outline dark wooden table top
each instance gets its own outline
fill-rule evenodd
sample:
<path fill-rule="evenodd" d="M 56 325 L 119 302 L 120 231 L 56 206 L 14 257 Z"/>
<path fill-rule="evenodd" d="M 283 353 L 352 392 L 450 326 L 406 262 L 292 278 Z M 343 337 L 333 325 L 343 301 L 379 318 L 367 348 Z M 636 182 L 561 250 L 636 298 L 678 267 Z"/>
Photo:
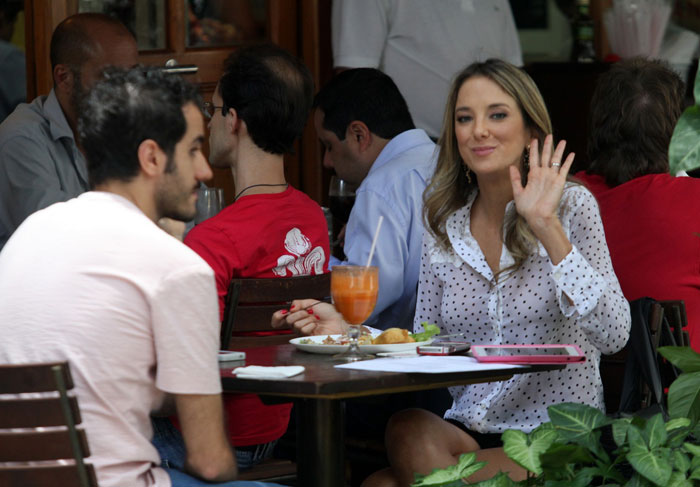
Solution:
<path fill-rule="evenodd" d="M 334 368 L 340 362 L 333 359 L 331 355 L 314 354 L 299 351 L 291 344 L 246 349 L 246 362 L 220 362 L 220 367 L 223 389 L 227 392 L 247 392 L 255 394 L 297 398 L 336 399 L 437 388 L 473 383 L 508 380 L 514 374 L 508 370 L 490 370 L 448 373 L 411 373 L 377 372 Z M 269 380 L 243 379 L 238 378 L 232 373 L 232 369 L 246 365 L 282 366 L 291 365 L 303 365 L 306 372 L 290 378 Z M 564 365 L 531 365 L 517 369 L 517 374 L 565 368 Z"/>

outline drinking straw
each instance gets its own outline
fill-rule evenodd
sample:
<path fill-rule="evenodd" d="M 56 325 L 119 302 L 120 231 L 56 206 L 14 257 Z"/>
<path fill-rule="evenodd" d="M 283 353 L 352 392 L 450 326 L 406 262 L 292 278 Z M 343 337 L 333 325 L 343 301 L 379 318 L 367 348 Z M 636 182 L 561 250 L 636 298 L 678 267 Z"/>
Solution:
<path fill-rule="evenodd" d="M 366 267 L 369 267 L 374 253 L 380 228 L 382 224 L 383 220 L 383 216 L 380 216 L 378 222 L 373 239 L 370 251 L 367 262 Z"/>

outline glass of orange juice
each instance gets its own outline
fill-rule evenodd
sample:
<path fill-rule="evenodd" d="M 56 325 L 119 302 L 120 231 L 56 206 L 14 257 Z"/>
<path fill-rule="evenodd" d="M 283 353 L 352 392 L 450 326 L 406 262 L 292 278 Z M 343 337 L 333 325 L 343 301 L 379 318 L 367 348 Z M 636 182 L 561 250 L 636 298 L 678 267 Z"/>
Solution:
<path fill-rule="evenodd" d="M 362 353 L 358 347 L 358 339 L 361 333 L 361 325 L 371 314 L 376 304 L 378 291 L 378 268 L 373 266 L 341 265 L 332 267 L 331 280 L 331 295 L 335 306 L 349 325 L 348 334 L 350 341 L 350 346 L 348 350 L 340 354 L 334 356 L 334 358 L 350 361 L 365 360 L 374 356 Z"/>

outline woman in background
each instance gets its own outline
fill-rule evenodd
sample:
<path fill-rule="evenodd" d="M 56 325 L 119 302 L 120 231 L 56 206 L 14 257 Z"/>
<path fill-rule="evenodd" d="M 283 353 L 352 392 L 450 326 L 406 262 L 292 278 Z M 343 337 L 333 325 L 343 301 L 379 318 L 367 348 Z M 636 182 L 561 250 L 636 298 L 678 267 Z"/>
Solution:
<path fill-rule="evenodd" d="M 637 58 L 619 62 L 600 77 L 592 98 L 588 150 L 591 163 L 587 171 L 577 173 L 576 177 L 585 183 L 597 198 L 614 269 L 626 298 L 630 301 L 647 296 L 659 300 L 685 300 L 691 346 L 700 352 L 700 333 L 698 329 L 700 318 L 700 180 L 686 177 L 674 177 L 669 174 L 668 148 L 676 123 L 683 110 L 684 83 L 664 62 Z"/>

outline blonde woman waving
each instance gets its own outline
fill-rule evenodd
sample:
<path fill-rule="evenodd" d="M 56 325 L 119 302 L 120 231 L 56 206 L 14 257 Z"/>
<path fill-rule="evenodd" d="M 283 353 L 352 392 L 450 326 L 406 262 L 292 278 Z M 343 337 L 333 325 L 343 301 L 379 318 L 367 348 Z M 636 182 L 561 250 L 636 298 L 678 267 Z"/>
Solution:
<path fill-rule="evenodd" d="M 426 411 L 414 409 L 395 414 L 387 428 L 386 440 L 391 468 L 375 474 L 365 481 L 365 486 L 409 486 L 415 472 L 426 474 L 435 468 L 455 464 L 462 453 L 476 450 L 478 459 L 490 462 L 469 480 L 477 481 L 504 470 L 517 480 L 526 474 L 506 457 L 500 445 L 500 433 L 513 427 L 528 432 L 547 420 L 547 406 L 563 402 L 580 402 L 604 409 L 602 387 L 598 371 L 600 353 L 615 353 L 627 342 L 630 324 L 629 308 L 613 272 L 597 205 L 592 195 L 583 187 L 566 181 L 575 154 L 564 157 L 565 141 L 554 148 L 551 125 L 542 97 L 533 81 L 520 69 L 497 59 L 471 65 L 457 75 L 447 103 L 436 171 L 425 193 L 425 232 L 414 327 L 425 321 L 436 323 L 446 333 L 463 333 L 473 343 L 511 344 L 574 343 L 584 351 L 588 362 L 552 372 L 516 375 L 508 381 L 450 388 L 454 401 L 444 420 Z"/>

